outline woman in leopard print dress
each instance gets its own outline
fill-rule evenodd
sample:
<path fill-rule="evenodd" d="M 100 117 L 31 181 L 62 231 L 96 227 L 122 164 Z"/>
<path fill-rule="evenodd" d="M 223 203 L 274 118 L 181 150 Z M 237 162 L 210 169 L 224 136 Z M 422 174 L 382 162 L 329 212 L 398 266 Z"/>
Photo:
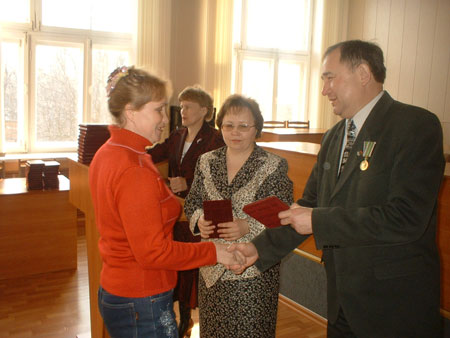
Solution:
<path fill-rule="evenodd" d="M 203 241 L 210 241 L 223 243 L 248 242 L 264 230 L 264 225 L 247 215 L 243 210 L 244 205 L 272 195 L 276 196 L 289 205 L 292 203 L 293 185 L 287 174 L 287 161 L 279 156 L 267 152 L 255 144 L 255 139 L 260 136 L 263 125 L 263 118 L 256 101 L 239 95 L 232 95 L 225 102 L 218 114 L 217 123 L 222 132 L 226 146 L 202 155 L 197 163 L 193 184 L 185 202 L 185 212 L 190 222 L 190 227 L 193 233 L 200 233 Z M 279 264 L 261 274 L 254 265 L 240 275 L 235 275 L 220 264 L 200 268 L 199 294 L 200 332 L 201 337 L 275 337 L 279 284 Z M 233 222 L 222 223 L 218 230 L 220 238 L 208 238 L 214 231 L 210 221 L 204 221 L 203 200 L 232 200 Z"/>

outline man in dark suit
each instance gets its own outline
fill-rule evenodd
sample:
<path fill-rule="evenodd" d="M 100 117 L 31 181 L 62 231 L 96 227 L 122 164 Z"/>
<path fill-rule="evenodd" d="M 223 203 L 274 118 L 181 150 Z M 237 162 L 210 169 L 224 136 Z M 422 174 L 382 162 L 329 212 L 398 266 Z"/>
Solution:
<path fill-rule="evenodd" d="M 325 134 L 317 160 L 306 186 L 302 198 L 292 205 L 290 209 L 279 214 L 282 224 L 291 226 L 268 229 L 250 243 L 230 246 L 230 250 L 238 250 L 245 258 L 244 265 L 231 267 L 238 273 L 253 262 L 261 270 L 266 270 L 300 244 L 310 234 L 314 234 L 317 249 L 322 249 L 327 278 L 328 322 L 328 337 L 440 337 L 439 303 L 440 299 L 439 270 L 439 258 L 436 242 L 436 215 L 437 199 L 444 168 L 442 129 L 437 117 L 426 110 L 395 101 L 382 89 L 386 74 L 382 50 L 375 44 L 357 40 L 342 42 L 328 48 L 323 57 L 323 95 L 328 97 L 335 112 L 343 119 Z"/>

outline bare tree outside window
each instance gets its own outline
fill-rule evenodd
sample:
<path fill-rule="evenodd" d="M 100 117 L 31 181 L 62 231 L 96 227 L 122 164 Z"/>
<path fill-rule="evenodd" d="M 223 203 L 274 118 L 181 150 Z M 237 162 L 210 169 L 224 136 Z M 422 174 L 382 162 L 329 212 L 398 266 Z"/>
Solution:
<path fill-rule="evenodd" d="M 5 133 L 5 142 L 17 142 L 17 75 L 15 71 L 6 67 L 3 75 L 4 77 L 4 94 L 5 92 L 4 101 L 5 99 L 4 106 Z"/>
<path fill-rule="evenodd" d="M 112 122 L 111 116 L 108 110 L 107 103 L 106 90 L 105 88 L 108 77 L 113 70 L 119 66 L 128 65 L 129 54 L 128 51 L 122 51 L 106 49 L 100 49 L 94 48 L 93 50 L 91 100 L 91 122 L 96 123 L 106 123 L 108 124 Z"/>
<path fill-rule="evenodd" d="M 18 61 L 19 57 L 19 42 L 3 42 L 1 45 L 1 57 L 3 65 L 3 71 L 1 75 L 2 83 L 3 86 L 2 91 L 4 93 L 2 97 L 2 105 L 1 110 L 3 114 L 4 126 L 4 140 L 8 143 L 14 143 L 18 142 L 18 126 L 19 108 L 20 110 L 19 101 L 20 100 L 18 87 L 19 69 L 18 70 L 19 65 Z"/>
<path fill-rule="evenodd" d="M 75 141 L 78 133 L 78 125 L 81 118 L 80 110 L 82 97 L 81 86 L 83 73 L 82 56 L 81 50 L 77 48 L 48 46 L 38 46 L 37 50 L 36 93 L 36 142 Z"/>

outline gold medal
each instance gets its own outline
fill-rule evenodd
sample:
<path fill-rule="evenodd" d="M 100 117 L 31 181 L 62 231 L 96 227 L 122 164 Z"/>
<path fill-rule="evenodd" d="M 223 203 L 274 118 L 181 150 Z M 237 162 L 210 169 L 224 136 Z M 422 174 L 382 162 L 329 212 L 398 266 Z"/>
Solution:
<path fill-rule="evenodd" d="M 364 171 L 368 169 L 369 164 L 367 160 L 366 159 L 362 161 L 360 165 L 361 172 L 362 171 Z"/>

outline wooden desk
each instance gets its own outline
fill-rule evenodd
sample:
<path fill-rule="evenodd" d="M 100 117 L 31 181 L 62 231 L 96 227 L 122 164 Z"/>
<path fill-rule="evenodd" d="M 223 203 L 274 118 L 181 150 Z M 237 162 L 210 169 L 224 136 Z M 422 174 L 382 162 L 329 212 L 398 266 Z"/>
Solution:
<path fill-rule="evenodd" d="M 18 177 L 25 177 L 25 162 L 29 160 L 54 160 L 59 162 L 60 166 L 59 170 L 63 175 L 68 169 L 68 160 L 71 159 L 76 161 L 78 156 L 76 152 L 67 152 L 63 153 L 29 153 L 3 154 L 3 156 L 0 156 L 0 178 L 9 176 Z"/>
<path fill-rule="evenodd" d="M 25 178 L 0 179 L 0 279 L 7 279 L 47 272 L 73 269 L 77 269 L 77 237 L 76 210 L 69 202 L 69 193 L 70 183 L 66 177 L 59 175 L 59 189 L 51 190 L 27 190 Z"/>
<path fill-rule="evenodd" d="M 441 311 L 445 317 L 450 319 L 450 163 L 447 163 L 444 178 L 441 186 L 438 203 L 438 221 L 437 238 L 441 261 L 441 305 L 442 309 Z"/>
<path fill-rule="evenodd" d="M 295 201 L 301 197 L 306 184 L 313 167 L 317 159 L 317 155 L 320 149 L 320 144 L 301 142 L 258 142 L 257 144 L 266 150 L 285 158 L 288 162 L 288 175 L 294 184 L 294 199 Z M 315 237 L 311 236 L 301 244 L 295 251 L 295 253 L 308 258 L 318 263 L 321 263 L 322 251 L 316 249 L 314 238 Z"/>
<path fill-rule="evenodd" d="M 20 160 L 35 160 L 39 159 L 43 160 L 58 159 L 68 159 L 77 160 L 77 156 L 78 156 L 76 152 L 67 152 L 63 153 L 25 153 L 7 154 L 3 155 L 5 156 L 0 156 L 0 161 L 10 162 Z"/>
<path fill-rule="evenodd" d="M 327 129 L 297 128 L 275 128 L 269 129 L 267 128 L 262 130 L 261 137 L 256 141 L 261 142 L 308 142 L 313 143 L 320 144 L 323 136 Z"/>
<path fill-rule="evenodd" d="M 69 163 L 69 175 L 71 182 L 71 186 L 69 198 L 70 202 L 85 214 L 85 228 L 88 264 L 89 291 L 90 305 L 91 331 L 91 338 L 104 338 L 109 337 L 102 318 L 98 309 L 97 294 L 100 283 L 100 275 L 102 263 L 98 248 L 99 235 L 97 229 L 95 221 L 95 215 L 89 187 L 89 173 L 88 175 L 89 166 L 72 160 Z"/>

